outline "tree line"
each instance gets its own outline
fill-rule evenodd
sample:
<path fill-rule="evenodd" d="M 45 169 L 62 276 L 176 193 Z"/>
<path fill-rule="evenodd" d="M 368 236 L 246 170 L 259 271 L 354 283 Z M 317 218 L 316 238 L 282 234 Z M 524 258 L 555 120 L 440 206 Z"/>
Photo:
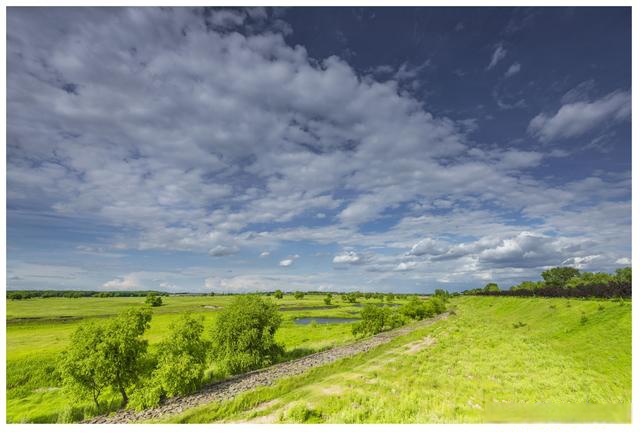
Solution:
<path fill-rule="evenodd" d="M 80 290 L 8 290 L 6 293 L 6 298 L 12 300 L 16 300 L 36 298 L 57 298 L 55 297 L 70 298 L 97 297 L 101 298 L 106 297 L 145 297 L 150 294 L 158 296 L 169 296 L 170 294 L 166 292 L 156 291 L 102 291 Z"/>
<path fill-rule="evenodd" d="M 584 272 L 572 267 L 553 267 L 541 273 L 542 281 L 525 281 L 511 287 L 505 291 L 501 290 L 496 283 L 489 283 L 483 288 L 476 288 L 462 292 L 468 295 L 483 295 L 516 296 L 526 297 L 531 296 L 554 297 L 573 297 L 584 298 L 588 297 L 607 298 L 631 298 L 632 286 L 632 272 L 631 267 L 618 268 L 614 273 L 590 272 Z"/>

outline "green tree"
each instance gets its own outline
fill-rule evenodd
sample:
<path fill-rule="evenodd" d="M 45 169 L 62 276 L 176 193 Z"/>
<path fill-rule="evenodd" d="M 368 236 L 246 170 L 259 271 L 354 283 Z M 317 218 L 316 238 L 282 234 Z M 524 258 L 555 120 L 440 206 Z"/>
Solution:
<path fill-rule="evenodd" d="M 403 316 L 396 310 L 386 307 L 381 307 L 369 304 L 364 307 L 361 313 L 361 320 L 353 324 L 352 329 L 353 336 L 363 335 L 362 336 L 374 335 L 383 331 L 392 329 L 404 324 L 405 320 Z"/>
<path fill-rule="evenodd" d="M 192 317 L 188 312 L 172 324 L 169 336 L 162 341 L 159 346 L 157 370 L 153 372 L 163 390 L 168 396 L 184 395 L 195 391 L 201 384 L 206 366 L 206 360 L 208 349 L 208 342 L 203 340 L 204 321 L 203 317 Z"/>
<path fill-rule="evenodd" d="M 284 295 L 282 291 L 280 290 L 276 290 L 274 293 L 274 297 L 277 299 L 282 299 Z"/>
<path fill-rule="evenodd" d="M 332 299 L 332 295 L 330 294 L 326 294 L 324 301 L 325 305 L 331 305 Z"/>
<path fill-rule="evenodd" d="M 157 307 L 162 305 L 163 303 L 162 297 L 159 296 L 151 293 L 149 293 L 145 299 L 145 303 L 153 307 Z"/>
<path fill-rule="evenodd" d="M 215 359 L 219 361 L 224 370 L 233 374 L 256 368 L 264 367 L 276 361 L 284 352 L 283 347 L 275 342 L 274 336 L 281 323 L 282 319 L 276 305 L 266 299 L 261 298 L 255 295 L 242 295 L 237 297 L 226 307 L 222 310 L 217 318 L 213 332 L 213 352 Z"/>
<path fill-rule="evenodd" d="M 395 297 L 394 294 L 390 293 L 388 294 L 387 294 L 386 298 L 387 302 L 391 302 L 393 301 Z"/>
<path fill-rule="evenodd" d="M 627 284 L 631 285 L 632 281 L 632 271 L 631 267 L 626 267 L 618 269 L 615 272 L 615 279 L 618 283 Z"/>
<path fill-rule="evenodd" d="M 434 294 L 436 297 L 440 297 L 446 300 L 446 298 L 447 300 L 450 296 L 449 292 L 443 289 L 439 288 L 436 288 Z"/>
<path fill-rule="evenodd" d="M 571 267 L 555 267 L 544 271 L 541 275 L 543 279 L 546 286 L 551 287 L 555 287 L 560 288 L 564 287 L 567 283 L 572 277 L 576 277 L 580 275 L 580 271 L 578 269 Z"/>
<path fill-rule="evenodd" d="M 500 290 L 499 286 L 495 283 L 491 282 L 493 283 L 488 283 L 483 289 L 483 291 L 494 292 L 499 292 Z"/>
<path fill-rule="evenodd" d="M 304 298 L 304 293 L 300 291 L 296 291 L 294 294 L 294 298 L 299 300 Z"/>
<path fill-rule="evenodd" d="M 96 406 L 99 410 L 99 398 L 101 393 L 109 384 L 109 379 L 103 368 L 105 359 L 102 345 L 105 333 L 105 328 L 94 323 L 81 325 L 72 333 L 69 347 L 62 352 L 58 363 L 63 381 L 76 397 L 83 398 L 90 395 Z"/>
<path fill-rule="evenodd" d="M 128 402 L 127 389 L 138 382 L 145 368 L 145 358 L 149 342 L 140 338 L 148 328 L 151 318 L 151 312 L 147 309 L 129 309 L 107 324 L 104 336 L 101 345 L 103 352 L 103 362 L 102 367 L 111 387 L 121 394 L 124 407 Z"/>

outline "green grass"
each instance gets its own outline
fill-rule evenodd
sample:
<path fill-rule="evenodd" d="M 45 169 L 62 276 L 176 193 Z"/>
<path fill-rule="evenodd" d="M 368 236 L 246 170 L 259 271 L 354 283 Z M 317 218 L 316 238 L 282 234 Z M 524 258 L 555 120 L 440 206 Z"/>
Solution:
<path fill-rule="evenodd" d="M 421 423 L 542 422 L 630 422 L 631 382 L 631 302 L 624 302 L 528 298 L 461 297 L 454 300 L 457 315 L 397 339 L 370 352 L 315 369 L 299 376 L 282 380 L 274 385 L 245 393 L 229 401 L 202 406 L 162 421 L 177 423 L 197 423 L 241 421 L 299 423 Z M 423 347 L 416 346 L 422 339 Z"/>
<path fill-rule="evenodd" d="M 144 297 L 122 297 L 118 298 L 56 298 L 7 301 L 7 422 L 57 422 L 77 420 L 93 415 L 95 411 L 89 402 L 79 403 L 69 398 L 60 387 L 60 379 L 56 372 L 56 358 L 68 343 L 71 334 L 80 323 L 88 321 L 105 321 L 127 308 L 144 306 Z M 336 317 L 358 317 L 357 312 L 362 309 L 334 298 L 335 309 L 320 310 L 282 311 L 283 323 L 276 336 L 277 340 L 285 345 L 287 352 L 286 359 L 291 359 L 353 340 L 351 324 L 297 325 L 293 321 L 299 317 L 331 316 Z M 182 312 L 195 312 L 205 317 L 206 334 L 210 331 L 219 310 L 203 306 L 225 306 L 232 300 L 231 296 L 174 296 L 164 298 L 165 305 L 153 309 L 153 317 L 150 328 L 145 334 L 151 345 L 151 350 L 168 332 L 170 326 Z M 272 299 L 279 305 L 289 307 L 324 306 L 323 296 L 307 296 L 299 301 L 289 295 L 280 300 Z M 119 404 L 119 396 L 106 393 L 105 406 L 116 409 Z M 208 373 L 216 371 L 212 366 Z"/>

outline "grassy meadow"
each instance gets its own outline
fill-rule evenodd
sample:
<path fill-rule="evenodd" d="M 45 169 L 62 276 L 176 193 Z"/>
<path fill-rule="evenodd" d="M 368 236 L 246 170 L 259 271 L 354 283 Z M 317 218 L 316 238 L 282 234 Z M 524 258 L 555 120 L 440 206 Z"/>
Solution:
<path fill-rule="evenodd" d="M 70 336 L 80 323 L 90 321 L 105 321 L 127 308 L 145 306 L 143 297 L 128 297 L 90 298 L 38 298 L 23 300 L 7 300 L 7 422 L 12 423 L 32 422 L 45 423 L 72 421 L 93 415 L 94 411 L 90 402 L 79 403 L 67 396 L 60 387 L 60 379 L 56 372 L 56 357 L 68 344 Z M 283 322 L 276 335 L 277 340 L 285 345 L 288 358 L 294 358 L 353 340 L 350 323 L 296 325 L 294 319 L 304 317 L 324 317 L 357 318 L 362 308 L 342 301 L 339 297 L 333 297 L 332 309 L 325 309 L 322 295 L 308 295 L 299 300 L 288 294 L 282 300 L 271 298 L 284 309 L 316 307 L 321 309 L 281 311 Z M 172 296 L 163 298 L 165 305 L 153 308 L 153 317 L 150 328 L 144 335 L 151 345 L 151 349 L 167 335 L 170 326 L 183 312 L 191 312 L 202 315 L 205 319 L 206 334 L 210 330 L 219 311 L 231 301 L 233 296 Z M 107 395 L 109 408 L 117 409 L 121 400 L 117 395 Z M 215 374 L 213 366 L 209 373 L 209 378 L 214 378 Z M 374 299 L 360 302 L 378 303 Z"/>
<path fill-rule="evenodd" d="M 625 302 L 529 298 L 460 297 L 454 300 L 456 315 L 397 339 L 368 353 L 319 368 L 297 377 L 283 380 L 273 386 L 246 393 L 229 402 L 210 404 L 162 421 L 185 423 L 231 422 L 308 423 L 471 423 L 494 422 L 630 422 L 631 384 L 631 303 Z"/>
<path fill-rule="evenodd" d="M 447 319 L 400 337 L 369 352 L 314 369 L 304 374 L 279 381 L 274 386 L 253 390 L 227 402 L 211 404 L 189 410 L 164 422 L 190 422 L 377 423 L 576 422 L 629 422 L 631 396 L 631 302 L 597 300 L 479 297 L 453 297 L 450 303 L 456 314 Z M 92 416 L 92 404 L 74 402 L 61 388 L 55 371 L 57 354 L 67 345 L 69 337 L 78 324 L 87 321 L 103 321 L 126 308 L 144 305 L 144 298 L 51 298 L 7 301 L 7 422 L 68 422 Z M 281 311 L 284 320 L 275 338 L 285 344 L 289 359 L 354 340 L 349 323 L 297 325 L 294 321 L 297 317 L 329 317 L 358 318 L 361 307 L 346 303 L 334 296 L 332 309 Z M 209 330 L 220 308 L 230 302 L 232 296 L 172 296 L 164 299 L 165 305 L 154 308 L 151 328 L 144 334 L 153 348 L 167 333 L 170 325 L 183 311 L 201 313 Z M 300 301 L 289 295 L 275 302 L 283 307 L 325 307 L 321 295 L 308 295 Z M 109 408 L 118 408 L 119 396 L 108 395 Z M 359 299 L 361 303 L 379 301 Z"/>

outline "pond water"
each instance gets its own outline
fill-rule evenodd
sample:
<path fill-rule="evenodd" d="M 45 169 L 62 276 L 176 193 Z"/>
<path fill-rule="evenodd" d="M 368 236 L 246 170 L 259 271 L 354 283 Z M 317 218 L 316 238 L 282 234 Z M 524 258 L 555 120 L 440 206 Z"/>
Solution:
<path fill-rule="evenodd" d="M 401 306 L 401 304 L 393 303 L 356 303 L 352 305 L 354 306 L 361 307 L 367 306 L 365 305 L 371 304 L 375 305 L 379 307 L 383 307 L 385 306 L 392 307 L 396 307 Z"/>
<path fill-rule="evenodd" d="M 304 325 L 309 324 L 314 321 L 318 324 L 344 323 L 348 323 L 360 320 L 356 318 L 349 318 L 327 317 L 305 317 L 303 318 L 299 318 L 295 319 L 295 323 L 299 325 Z"/>
<path fill-rule="evenodd" d="M 333 309 L 339 307 L 337 306 L 301 306 L 295 307 L 280 307 L 279 310 L 282 311 L 296 311 L 301 310 L 299 311 L 310 310 L 316 310 Z"/>

